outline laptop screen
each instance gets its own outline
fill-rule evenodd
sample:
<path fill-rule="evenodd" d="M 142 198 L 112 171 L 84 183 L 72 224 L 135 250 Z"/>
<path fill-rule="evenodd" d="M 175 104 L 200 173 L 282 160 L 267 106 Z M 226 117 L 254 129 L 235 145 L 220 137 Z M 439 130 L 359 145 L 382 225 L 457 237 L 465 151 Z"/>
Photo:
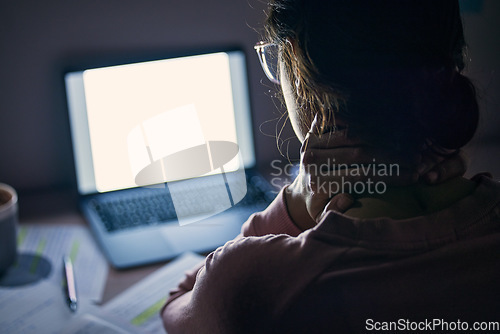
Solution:
<path fill-rule="evenodd" d="M 212 53 L 88 69 L 82 71 L 66 73 L 65 80 L 79 194 L 88 194 L 137 187 L 137 177 L 144 169 L 158 161 L 209 143 L 235 143 L 240 153 L 228 160 L 223 171 L 237 170 L 242 163 L 246 169 L 255 165 L 245 58 L 242 51 Z M 183 177 L 178 173 L 163 173 L 164 181 L 174 181 Z M 212 170 L 198 176 L 219 172 Z"/>

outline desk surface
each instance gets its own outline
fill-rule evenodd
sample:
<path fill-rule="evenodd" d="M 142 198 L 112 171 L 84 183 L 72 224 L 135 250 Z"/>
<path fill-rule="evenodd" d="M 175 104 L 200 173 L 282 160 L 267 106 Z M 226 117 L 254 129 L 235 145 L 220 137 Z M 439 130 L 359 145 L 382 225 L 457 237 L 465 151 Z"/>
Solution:
<path fill-rule="evenodd" d="M 158 263 L 140 267 L 123 270 L 117 270 L 110 266 L 109 269 L 102 300 L 102 305 L 131 286 L 162 266 L 169 261 L 165 261 Z M 83 217 L 78 212 L 69 212 L 65 213 L 55 214 L 38 218 L 27 218 L 21 219 L 20 224 L 56 224 L 79 225 L 83 225 L 87 226 Z"/>
<path fill-rule="evenodd" d="M 67 190 L 52 190 L 45 192 L 26 194 L 20 194 L 19 198 L 20 216 L 20 224 L 63 224 L 88 226 L 85 220 L 79 212 L 77 207 L 78 199 L 76 193 Z M 165 261 L 155 264 L 134 268 L 122 270 L 117 270 L 110 266 L 102 298 L 103 305 L 108 301 L 165 264 L 170 261 Z M 286 174 L 272 179 L 272 184 L 277 192 L 283 185 L 291 182 L 290 175 Z M 272 175 L 277 170 L 263 170 L 263 175 Z M 284 168 L 290 167 L 286 162 Z"/>

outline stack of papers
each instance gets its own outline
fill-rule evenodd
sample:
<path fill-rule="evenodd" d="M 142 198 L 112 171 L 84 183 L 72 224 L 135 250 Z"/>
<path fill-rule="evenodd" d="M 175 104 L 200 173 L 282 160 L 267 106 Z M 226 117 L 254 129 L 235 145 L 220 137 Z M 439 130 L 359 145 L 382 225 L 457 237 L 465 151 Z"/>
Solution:
<path fill-rule="evenodd" d="M 101 309 L 102 313 L 97 317 L 85 315 L 74 321 L 67 329 L 64 334 L 77 333 L 81 334 L 104 333 L 111 328 L 120 328 L 120 331 L 114 332 L 110 331 L 109 333 L 153 333 L 157 334 L 166 333 L 163 327 L 162 321 L 159 313 L 167 298 L 169 291 L 176 287 L 187 271 L 195 266 L 205 259 L 203 256 L 191 253 L 186 253 L 153 273 L 110 301 Z M 93 331 L 87 331 L 82 329 L 91 327 Z"/>
<path fill-rule="evenodd" d="M 186 272 L 205 258 L 189 252 L 161 268 L 101 307 L 96 304 L 101 301 L 108 271 L 108 264 L 85 226 L 51 225 L 23 225 L 18 232 L 18 244 L 19 254 L 17 263 L 0 279 L 0 334 L 23 333 L 85 334 L 104 333 L 165 333 L 159 314 L 160 309 L 164 305 L 169 291 L 175 288 Z M 78 310 L 73 314 L 68 307 L 63 286 L 63 256 L 68 256 L 73 260 L 78 296 Z"/>
<path fill-rule="evenodd" d="M 22 225 L 18 231 L 18 260 L 0 280 L 0 333 L 59 333 L 62 327 L 73 315 L 67 306 L 65 293 L 63 287 L 63 256 L 69 256 L 73 261 L 79 299 L 79 309 L 83 311 L 92 308 L 95 303 L 101 300 L 108 272 L 108 264 L 85 226 L 51 225 Z"/>

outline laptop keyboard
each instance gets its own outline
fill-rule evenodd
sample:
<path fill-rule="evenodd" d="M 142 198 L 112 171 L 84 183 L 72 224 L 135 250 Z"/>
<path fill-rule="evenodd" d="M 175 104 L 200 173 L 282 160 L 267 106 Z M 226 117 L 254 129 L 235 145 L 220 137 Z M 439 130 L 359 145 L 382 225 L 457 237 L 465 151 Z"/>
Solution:
<path fill-rule="evenodd" d="M 152 192 L 159 192 L 156 194 L 137 196 L 124 196 L 115 200 L 93 200 L 92 204 L 95 211 L 100 217 L 105 227 L 109 232 L 143 225 L 151 225 L 176 219 L 176 213 L 169 193 L 165 190 L 161 191 L 156 189 Z"/>
<path fill-rule="evenodd" d="M 91 205 L 95 211 L 99 216 L 108 232 L 111 232 L 140 226 L 161 224 L 177 220 L 176 212 L 169 192 L 167 188 L 157 189 L 139 189 L 131 191 L 125 191 L 123 195 L 115 197 L 111 200 L 107 199 L 99 199 L 95 198 L 91 200 Z M 245 196 L 236 206 L 248 206 L 255 207 L 256 211 L 263 208 L 274 198 L 275 194 L 271 190 L 267 182 L 259 176 L 254 175 L 247 180 L 247 192 Z M 189 205 L 194 209 L 198 206 Z M 205 187 L 211 187 L 208 183 Z M 193 215 L 199 213 L 193 211 Z"/>

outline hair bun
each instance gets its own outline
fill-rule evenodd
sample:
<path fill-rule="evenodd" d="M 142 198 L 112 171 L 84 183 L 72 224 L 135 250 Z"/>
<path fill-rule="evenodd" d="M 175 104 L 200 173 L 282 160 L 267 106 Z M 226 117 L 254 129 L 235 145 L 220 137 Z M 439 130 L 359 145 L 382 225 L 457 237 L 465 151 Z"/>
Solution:
<path fill-rule="evenodd" d="M 428 125 L 430 131 L 429 136 L 434 143 L 444 148 L 451 149 L 457 149 L 463 146 L 471 140 L 477 128 L 479 119 L 479 109 L 476 97 L 476 91 L 474 86 L 468 78 L 453 70 L 450 81 L 442 82 L 440 91 L 442 102 L 435 105 L 442 110 L 433 110 L 434 115 L 427 115 L 428 119 L 425 121 Z"/>

